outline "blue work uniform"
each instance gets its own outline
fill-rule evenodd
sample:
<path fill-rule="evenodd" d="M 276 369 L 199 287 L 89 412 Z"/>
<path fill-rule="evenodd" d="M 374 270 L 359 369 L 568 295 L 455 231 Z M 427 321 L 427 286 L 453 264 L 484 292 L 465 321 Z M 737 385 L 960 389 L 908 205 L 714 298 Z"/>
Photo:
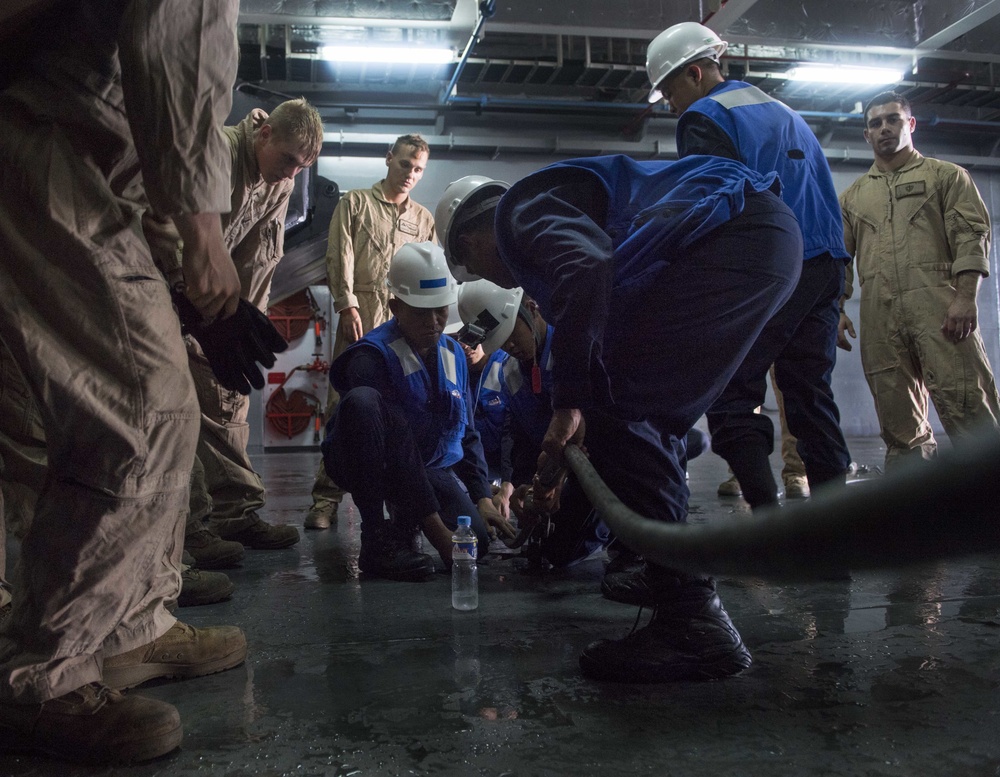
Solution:
<path fill-rule="evenodd" d="M 728 81 L 718 85 L 682 113 L 676 130 L 679 156 L 709 154 L 740 161 L 759 173 L 777 172 L 782 183 L 782 198 L 798 218 L 803 238 L 803 271 L 791 298 L 765 327 L 730 384 L 707 414 L 713 450 L 726 458 L 742 487 L 745 497 L 753 507 L 777 502 L 777 487 L 767 459 L 775 444 L 772 419 L 753 410 L 764 402 L 767 372 L 773 362 L 777 384 L 784 396 L 785 414 L 789 430 L 798 440 L 798 451 L 804 463 L 809 482 L 814 488 L 830 481 L 843 481 L 850 460 L 830 382 L 835 364 L 840 295 L 843 291 L 844 262 L 850 260 L 844 244 L 841 212 L 830 169 L 817 138 L 803 119 L 787 106 L 744 81 Z"/>
<path fill-rule="evenodd" d="M 538 359 L 538 382 L 533 379 L 534 362 L 509 359 L 502 373 L 502 387 L 508 398 L 508 421 L 504 430 L 510 441 L 510 481 L 518 486 L 532 482 L 543 439 L 552 418 L 553 359 L 551 349 L 554 327 L 548 325 Z M 552 517 L 552 533 L 541 539 L 539 549 L 543 558 L 555 567 L 561 567 L 586 557 L 605 546 L 611 537 L 609 531 L 571 473 L 561 493 L 560 508 Z"/>
<path fill-rule="evenodd" d="M 503 430 L 507 407 L 507 400 L 502 390 L 502 371 L 510 356 L 500 348 L 490 354 L 477 382 L 473 397 L 475 425 L 480 436 L 490 481 L 497 484 L 502 480 Z"/>
<path fill-rule="evenodd" d="M 802 239 L 793 214 L 779 199 L 776 176 L 758 174 L 736 161 L 704 156 L 673 162 L 638 162 L 622 155 L 563 161 L 522 179 L 501 197 L 494 219 L 499 257 L 552 325 L 553 408 L 582 408 L 587 421 L 586 442 L 593 464 L 611 489 L 632 509 L 653 519 L 685 521 L 688 495 L 683 464 L 685 434 L 725 388 L 763 326 L 790 295 L 801 268 Z"/>
<path fill-rule="evenodd" d="M 458 343 L 442 335 L 433 351 L 422 359 L 408 344 L 394 318 L 347 348 L 331 365 L 330 381 L 342 397 L 336 412 L 329 422 L 322 450 L 327 474 L 350 492 L 361 514 L 363 533 L 371 527 L 376 534 L 383 528 L 383 504 L 388 502 L 395 531 L 412 535 L 426 516 L 437 511 L 446 526 L 456 528 L 458 515 L 470 515 L 483 555 L 490 541 L 487 528 L 474 503 L 491 495 L 479 434 L 475 428 L 466 359 Z"/>
<path fill-rule="evenodd" d="M 502 385 L 507 397 L 509 408 L 509 433 L 512 439 L 511 454 L 512 481 L 518 485 L 531 481 L 543 439 L 552 417 L 553 360 L 551 351 L 553 326 L 547 326 L 538 361 L 539 383 L 536 391 L 532 374 L 535 366 L 533 362 L 522 363 L 515 359 L 509 360 L 502 374 Z"/>

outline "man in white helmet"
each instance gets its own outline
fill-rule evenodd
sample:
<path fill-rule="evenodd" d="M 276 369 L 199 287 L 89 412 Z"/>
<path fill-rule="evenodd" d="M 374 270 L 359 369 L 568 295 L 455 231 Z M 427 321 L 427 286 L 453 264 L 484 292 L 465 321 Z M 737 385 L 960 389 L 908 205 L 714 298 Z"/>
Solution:
<path fill-rule="evenodd" d="M 507 399 L 502 390 L 502 371 L 509 356 L 501 346 L 508 335 L 506 326 L 501 326 L 505 319 L 515 314 L 523 292 L 519 289 L 505 290 L 485 280 L 462 284 L 459 289 L 457 310 L 459 321 L 454 331 L 449 333 L 458 340 L 465 354 L 469 370 L 476 428 L 479 432 L 491 484 L 500 489 L 493 500 L 504 517 L 509 517 L 508 502 L 511 492 L 509 469 L 509 451 L 504 449 L 504 425 L 507 412 Z M 488 321 L 479 322 L 478 318 L 484 311 L 489 317 Z"/>
<path fill-rule="evenodd" d="M 363 521 L 359 569 L 367 575 L 405 581 L 422 581 L 435 571 L 431 557 L 413 550 L 414 533 L 422 529 L 448 568 L 451 558 L 451 537 L 460 515 L 470 515 L 483 554 L 496 528 L 513 537 L 515 531 L 494 507 L 481 445 L 474 423 L 466 359 L 456 340 L 443 336 L 450 307 L 457 301 L 457 286 L 439 246 L 428 242 L 406 244 L 395 253 L 386 282 L 394 297 L 388 303 L 394 317 L 347 348 L 331 365 L 330 381 L 342 398 L 329 422 L 322 450 L 327 474 L 350 491 Z M 391 518 L 383 518 L 386 505 Z"/>
<path fill-rule="evenodd" d="M 434 241 L 435 237 L 432 213 L 411 198 L 411 194 L 426 170 L 430 149 L 425 139 L 416 133 L 399 136 L 385 156 L 386 176 L 369 189 L 355 189 L 346 193 L 337 204 L 331 220 L 326 256 L 327 276 L 335 310 L 339 316 L 333 351 L 334 360 L 351 344 L 376 327 L 386 322 L 390 315 L 385 280 L 393 254 L 408 242 Z M 322 465 L 316 474 L 312 490 L 312 503 L 304 520 L 305 529 L 320 530 L 329 528 L 344 494 L 340 486 L 330 481 Z M 331 391 L 325 415 L 330 418 L 339 397 Z"/>
<path fill-rule="evenodd" d="M 689 21 L 670 27 L 649 43 L 646 68 L 653 87 L 650 102 L 663 98 L 680 118 L 676 130 L 679 157 L 701 154 L 739 160 L 760 174 L 779 173 L 783 200 L 797 216 L 803 235 L 802 273 L 792 297 L 767 325 L 730 384 L 708 413 L 713 450 L 726 458 L 742 488 L 743 495 L 754 509 L 777 502 L 777 488 L 768 458 L 774 446 L 774 429 L 770 418 L 753 410 L 763 403 L 768 370 L 772 364 L 783 396 L 789 430 L 796 438 L 811 488 L 844 482 L 850 461 L 830 383 L 836 357 L 838 306 L 848 254 L 844 246 L 841 214 L 830 170 L 818 140 L 803 119 L 791 109 L 750 84 L 723 78 L 719 61 L 727 46 L 712 30 Z"/>
<path fill-rule="evenodd" d="M 542 484 L 550 464 L 561 466 L 565 444 L 585 442 L 591 461 L 609 488 L 631 509 L 656 521 L 684 522 L 687 514 L 684 437 L 729 382 L 759 331 L 790 294 L 801 268 L 801 236 L 793 214 L 776 194 L 778 176 L 757 174 L 739 162 L 706 155 L 673 162 L 638 162 L 622 155 L 563 161 L 530 175 L 512 186 L 473 175 L 450 184 L 436 208 L 437 230 L 455 277 L 464 281 L 483 277 L 509 289 L 521 285 L 552 325 L 552 417 L 543 438 L 537 473 Z M 580 658 L 584 674 L 602 680 L 645 682 L 722 678 L 748 668 L 752 660 L 709 579 L 650 564 L 649 591 L 657 610 L 651 623 L 622 640 L 606 640 L 589 645 Z"/>
<path fill-rule="evenodd" d="M 479 344 L 492 351 L 502 345 L 507 356 L 487 379 L 488 388 L 495 386 L 504 415 L 501 425 L 501 484 L 494 501 L 503 516 L 507 517 L 512 509 L 520 521 L 520 529 L 540 515 L 525 508 L 526 492 L 531 485 L 542 443 L 552 417 L 552 328 L 544 319 L 536 302 L 524 296 L 521 288 L 505 289 L 485 279 L 462 284 L 458 311 L 466 325 L 457 337 L 462 343 Z M 602 548 L 608 541 L 608 531 L 572 476 L 560 492 L 558 504 L 547 505 L 552 521 L 549 531 L 539 528 L 539 549 L 543 560 L 555 567 L 568 565 Z"/>

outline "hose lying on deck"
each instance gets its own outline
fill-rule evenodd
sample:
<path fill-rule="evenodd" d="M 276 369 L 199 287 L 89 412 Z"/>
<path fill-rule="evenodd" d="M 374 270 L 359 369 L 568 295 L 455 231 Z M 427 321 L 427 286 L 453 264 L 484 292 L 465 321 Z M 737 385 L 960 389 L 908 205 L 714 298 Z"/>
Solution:
<path fill-rule="evenodd" d="M 628 547 L 660 565 L 697 574 L 739 575 L 786 580 L 814 580 L 840 576 L 851 570 L 897 567 L 943 558 L 1000 551 L 1000 437 L 993 431 L 966 441 L 931 462 L 922 462 L 876 481 L 863 481 L 825 494 L 819 488 L 810 501 L 793 506 L 777 507 L 714 525 L 667 523 L 648 519 L 627 508 L 602 481 L 585 455 L 575 446 L 566 446 L 566 458 L 586 493 L 616 536 Z"/>

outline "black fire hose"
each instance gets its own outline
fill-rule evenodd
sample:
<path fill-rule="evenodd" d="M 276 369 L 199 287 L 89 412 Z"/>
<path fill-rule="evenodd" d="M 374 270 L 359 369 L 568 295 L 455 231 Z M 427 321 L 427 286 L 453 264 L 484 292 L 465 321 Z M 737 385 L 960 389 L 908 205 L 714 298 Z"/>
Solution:
<path fill-rule="evenodd" d="M 863 481 L 826 493 L 819 488 L 808 502 L 768 510 L 713 526 L 667 523 L 648 519 L 627 508 L 603 482 L 585 455 L 575 446 L 566 446 L 566 458 L 585 492 L 617 537 L 627 546 L 655 563 L 696 574 L 751 576 L 789 581 L 828 579 L 855 570 L 898 567 L 945 558 L 1000 551 L 1000 436 L 993 431 L 966 441 L 931 462 L 922 462 L 876 481 Z"/>

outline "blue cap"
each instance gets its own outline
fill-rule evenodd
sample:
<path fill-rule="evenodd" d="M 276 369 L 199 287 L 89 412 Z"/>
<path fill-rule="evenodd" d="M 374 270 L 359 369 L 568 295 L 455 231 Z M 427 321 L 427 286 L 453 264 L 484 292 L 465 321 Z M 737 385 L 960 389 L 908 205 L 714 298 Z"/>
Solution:
<path fill-rule="evenodd" d="M 458 516 L 457 521 L 459 526 L 471 526 L 471 517 L 467 516 Z"/>

